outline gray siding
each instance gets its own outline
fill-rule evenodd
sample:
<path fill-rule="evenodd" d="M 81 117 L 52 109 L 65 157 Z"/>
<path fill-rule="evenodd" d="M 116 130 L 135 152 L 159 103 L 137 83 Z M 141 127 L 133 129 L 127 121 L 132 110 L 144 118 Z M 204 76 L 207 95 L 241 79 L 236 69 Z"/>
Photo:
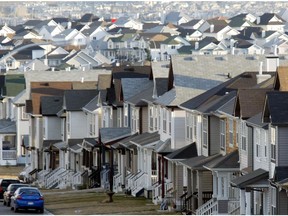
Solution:
<path fill-rule="evenodd" d="M 288 166 L 288 156 L 287 158 L 288 152 L 288 127 L 278 127 L 278 142 L 276 145 L 276 155 L 278 155 L 277 161 L 277 165 L 280 166 Z"/>
<path fill-rule="evenodd" d="M 218 213 L 221 214 L 227 214 L 228 212 L 228 200 L 218 200 Z"/>
<path fill-rule="evenodd" d="M 278 194 L 278 198 L 277 202 L 278 200 L 277 213 L 279 215 L 288 215 L 288 207 L 287 203 L 288 203 L 287 195 L 285 190 L 281 190 Z"/>
<path fill-rule="evenodd" d="M 247 154 L 248 158 L 248 164 L 249 168 L 251 166 L 253 166 L 253 128 L 249 127 L 248 128 L 248 133 L 247 144 L 248 156 Z"/>
<path fill-rule="evenodd" d="M 220 147 L 220 125 L 219 118 L 212 116 L 210 117 L 209 134 L 209 141 L 210 141 L 209 145 L 210 155 L 212 155 L 218 153 L 219 153 Z"/>
<path fill-rule="evenodd" d="M 175 178 L 176 182 L 175 181 L 176 189 L 176 197 L 180 197 L 183 193 L 183 166 L 181 165 L 176 165 L 176 170 L 175 168 L 176 174 L 175 172 L 176 176 L 175 174 L 176 180 Z"/>

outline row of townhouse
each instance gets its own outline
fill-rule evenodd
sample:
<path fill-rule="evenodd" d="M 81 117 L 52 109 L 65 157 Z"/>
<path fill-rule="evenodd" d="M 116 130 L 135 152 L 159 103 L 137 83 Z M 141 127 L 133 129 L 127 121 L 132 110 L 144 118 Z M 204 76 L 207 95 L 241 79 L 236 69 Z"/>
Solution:
<path fill-rule="evenodd" d="M 114 192 L 125 192 L 135 196 L 144 196 L 151 199 L 156 204 L 168 199 L 178 211 L 200 214 L 286 214 L 283 203 L 287 198 L 285 187 L 285 112 L 279 109 L 285 106 L 285 84 L 287 69 L 287 59 L 282 56 L 247 55 L 207 56 L 174 55 L 169 62 L 153 62 L 151 66 L 122 66 L 107 70 L 74 72 L 70 71 L 56 72 L 32 72 L 26 73 L 26 90 L 14 98 L 13 104 L 28 114 L 29 130 L 17 135 L 24 138 L 16 140 L 27 152 L 26 168 L 23 173 L 28 180 L 35 181 L 40 187 L 53 188 L 76 187 L 81 184 L 90 187 L 101 187 Z M 18 116 L 16 126 L 21 124 L 22 120 Z M 23 135 L 28 135 L 26 142 Z"/>

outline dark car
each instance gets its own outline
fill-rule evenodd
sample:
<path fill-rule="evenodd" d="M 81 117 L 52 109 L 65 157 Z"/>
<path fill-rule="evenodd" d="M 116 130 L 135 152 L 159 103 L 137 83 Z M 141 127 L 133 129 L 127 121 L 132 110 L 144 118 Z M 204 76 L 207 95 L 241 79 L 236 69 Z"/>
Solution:
<path fill-rule="evenodd" d="M 44 198 L 38 188 L 32 187 L 21 187 L 17 189 L 14 194 L 11 198 L 11 210 L 15 210 L 13 211 L 16 212 L 20 209 L 26 209 L 28 210 L 33 209 L 38 210 L 41 212 L 39 213 L 44 213 Z"/>
<path fill-rule="evenodd" d="M 13 183 L 20 183 L 20 181 L 16 179 L 0 179 L 0 199 L 3 199 L 3 195 L 8 186 Z"/>
<path fill-rule="evenodd" d="M 3 198 L 3 205 L 11 206 L 10 205 L 11 201 L 11 197 L 13 196 L 15 191 L 20 187 L 28 186 L 27 184 L 19 183 L 14 183 L 10 184 L 5 192 L 4 191 Z"/>

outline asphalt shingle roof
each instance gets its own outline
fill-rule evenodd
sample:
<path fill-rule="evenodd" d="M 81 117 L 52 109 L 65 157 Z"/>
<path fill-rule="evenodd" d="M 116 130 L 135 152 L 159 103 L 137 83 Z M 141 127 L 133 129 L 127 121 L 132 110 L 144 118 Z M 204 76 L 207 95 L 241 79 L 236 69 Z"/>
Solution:
<path fill-rule="evenodd" d="M 175 150 L 171 153 L 165 156 L 168 160 L 182 160 L 190 158 L 196 157 L 198 156 L 197 151 L 196 143 L 195 142 L 191 144 L 183 147 L 179 149 Z"/>
<path fill-rule="evenodd" d="M 232 180 L 231 183 L 233 186 L 241 188 L 245 188 L 246 185 L 253 184 L 263 179 L 268 181 L 269 176 L 269 172 L 265 170 L 261 169 L 256 169 L 258 170 L 252 171 L 252 172 L 245 175 Z"/>
<path fill-rule="evenodd" d="M 40 105 L 40 113 L 44 116 L 49 116 L 54 115 L 56 116 L 58 112 L 62 109 L 63 103 L 63 97 L 61 96 L 42 96 L 40 100 L 41 100 Z"/>
<path fill-rule="evenodd" d="M 103 144 L 107 144 L 127 137 L 131 135 L 131 128 L 125 127 L 126 128 L 122 127 L 123 128 L 101 128 L 99 131 L 99 136 L 101 137 L 101 141 Z"/>
<path fill-rule="evenodd" d="M 64 93 L 64 104 L 66 107 L 64 108 L 68 111 L 79 111 L 88 103 L 98 94 L 98 90 L 66 90 Z"/>

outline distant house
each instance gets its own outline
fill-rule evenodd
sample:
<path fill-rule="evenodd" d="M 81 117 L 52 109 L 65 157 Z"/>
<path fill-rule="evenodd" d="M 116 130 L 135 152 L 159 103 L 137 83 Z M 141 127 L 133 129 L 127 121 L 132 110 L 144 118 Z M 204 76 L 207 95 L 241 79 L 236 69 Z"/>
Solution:
<path fill-rule="evenodd" d="M 187 15 L 181 12 L 176 12 L 172 11 L 166 14 L 164 13 L 162 16 L 162 23 L 164 24 L 171 23 L 175 25 L 181 25 L 182 23 L 186 23 L 191 20 L 190 19 Z"/>
<path fill-rule="evenodd" d="M 263 28 L 263 30 L 268 31 L 273 31 L 284 32 L 285 20 L 284 20 L 279 16 L 277 14 L 271 13 L 265 13 L 260 16 L 258 16 L 256 20 L 254 22 L 255 25 L 259 27 Z"/>

